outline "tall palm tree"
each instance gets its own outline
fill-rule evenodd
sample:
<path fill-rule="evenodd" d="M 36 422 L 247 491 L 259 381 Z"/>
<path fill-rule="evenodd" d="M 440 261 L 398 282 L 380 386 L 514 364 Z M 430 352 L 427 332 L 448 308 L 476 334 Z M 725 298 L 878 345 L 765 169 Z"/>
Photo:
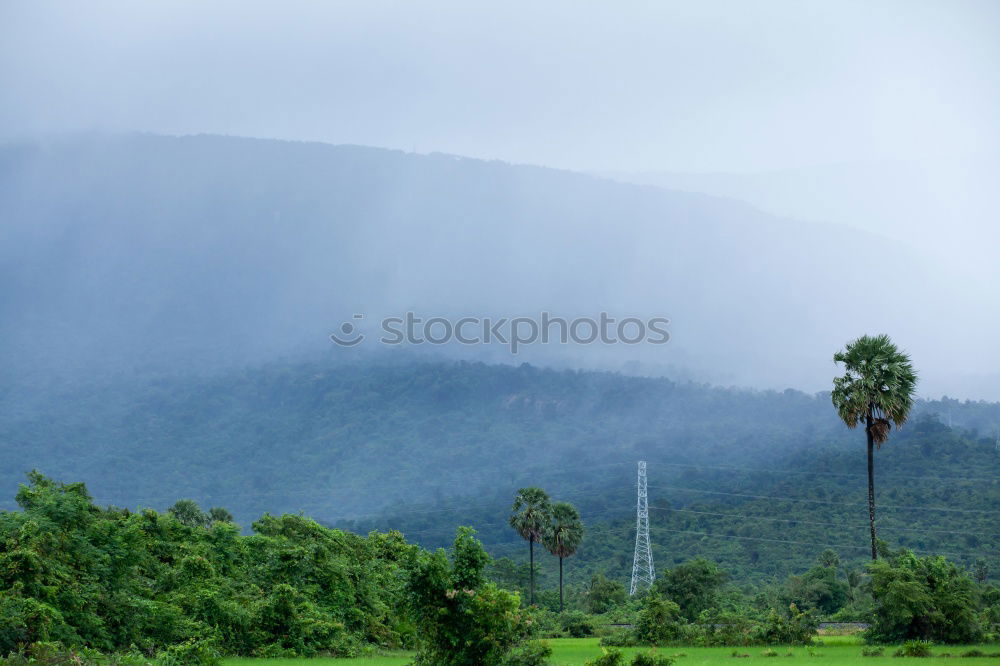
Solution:
<path fill-rule="evenodd" d="M 563 611 L 563 559 L 576 553 L 582 540 L 584 529 L 578 510 L 571 504 L 565 502 L 555 503 L 552 509 L 552 520 L 550 528 L 544 536 L 544 544 L 551 553 L 559 558 L 560 613 Z"/>
<path fill-rule="evenodd" d="M 529 604 L 534 604 L 534 581 L 535 575 L 533 552 L 534 542 L 540 542 L 548 529 L 551 518 L 550 498 L 545 491 L 537 487 L 527 487 L 519 490 L 515 497 L 509 522 L 522 538 L 528 540 L 529 544 L 530 572 Z"/>
<path fill-rule="evenodd" d="M 868 494 L 872 560 L 877 559 L 876 541 L 873 450 L 887 441 L 892 423 L 899 427 L 905 422 L 913 403 L 917 375 L 907 354 L 900 351 L 887 335 L 869 336 L 865 335 L 848 344 L 845 349 L 833 355 L 835 363 L 844 363 L 845 375 L 833 379 L 832 401 L 840 417 L 850 429 L 864 423 L 867 440 Z"/>

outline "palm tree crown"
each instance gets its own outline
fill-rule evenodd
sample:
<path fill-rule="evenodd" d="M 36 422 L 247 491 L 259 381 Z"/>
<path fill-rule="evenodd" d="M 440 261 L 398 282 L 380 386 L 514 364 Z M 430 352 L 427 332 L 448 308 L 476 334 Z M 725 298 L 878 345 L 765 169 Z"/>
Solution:
<path fill-rule="evenodd" d="M 521 537 L 527 540 L 537 542 L 541 541 L 547 530 L 550 520 L 551 510 L 549 497 L 545 491 L 537 487 L 520 488 L 515 497 L 509 522 L 511 527 L 515 529 Z"/>
<path fill-rule="evenodd" d="M 872 419 L 870 430 L 874 443 L 879 447 L 887 440 L 892 423 L 899 427 L 905 422 L 912 407 L 917 376 L 908 355 L 900 351 L 886 334 L 874 336 L 863 336 L 848 344 L 846 348 L 833 356 L 835 362 L 844 364 L 845 374 L 834 379 L 833 402 L 841 419 L 851 428 L 867 423 L 868 418 Z"/>
<path fill-rule="evenodd" d="M 578 549 L 583 537 L 583 527 L 578 510 L 571 504 L 564 502 L 559 502 L 554 505 L 551 512 L 552 518 L 551 526 L 543 540 L 547 549 L 554 555 L 561 558 L 572 556 Z"/>

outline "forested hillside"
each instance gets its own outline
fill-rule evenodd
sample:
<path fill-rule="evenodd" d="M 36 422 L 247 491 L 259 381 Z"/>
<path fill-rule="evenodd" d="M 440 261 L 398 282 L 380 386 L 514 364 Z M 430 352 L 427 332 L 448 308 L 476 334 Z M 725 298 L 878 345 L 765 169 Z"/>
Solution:
<path fill-rule="evenodd" d="M 863 432 L 847 430 L 837 418 L 827 394 L 738 390 L 609 374 L 484 364 L 404 361 L 352 364 L 323 361 L 269 366 L 203 378 L 177 377 L 68 392 L 44 410 L 29 410 L 6 398 L 0 420 L 0 498 L 11 498 L 26 472 L 35 467 L 51 477 L 83 480 L 100 504 L 164 509 L 182 497 L 230 509 L 244 527 L 263 513 L 303 512 L 329 524 L 401 529 L 409 539 L 431 547 L 449 543 L 460 523 L 475 526 L 493 555 L 525 558 L 527 547 L 505 524 L 513 494 L 520 486 L 537 485 L 579 507 L 588 531 L 579 553 L 566 563 L 570 580 L 579 581 L 597 569 L 626 577 L 631 560 L 636 460 L 648 460 L 654 554 L 661 567 L 701 554 L 717 560 L 739 580 L 779 578 L 805 569 L 826 546 L 834 547 L 845 561 L 864 560 L 866 532 Z M 876 474 L 881 535 L 894 546 L 944 553 L 967 565 L 984 556 L 999 572 L 1000 460 L 994 433 L 1000 418 L 998 403 L 918 402 L 913 419 L 876 454 Z"/>

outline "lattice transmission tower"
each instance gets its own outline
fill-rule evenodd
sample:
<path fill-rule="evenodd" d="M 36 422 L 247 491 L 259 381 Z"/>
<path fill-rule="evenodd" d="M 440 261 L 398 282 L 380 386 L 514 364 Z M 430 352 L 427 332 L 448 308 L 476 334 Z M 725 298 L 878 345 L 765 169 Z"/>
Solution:
<path fill-rule="evenodd" d="M 642 588 L 650 588 L 655 580 L 655 576 L 649 531 L 648 502 L 646 468 L 646 462 L 641 460 L 638 464 L 638 479 L 637 486 L 638 490 L 637 509 L 636 538 L 632 574 L 630 588 L 630 595 L 634 595 Z"/>

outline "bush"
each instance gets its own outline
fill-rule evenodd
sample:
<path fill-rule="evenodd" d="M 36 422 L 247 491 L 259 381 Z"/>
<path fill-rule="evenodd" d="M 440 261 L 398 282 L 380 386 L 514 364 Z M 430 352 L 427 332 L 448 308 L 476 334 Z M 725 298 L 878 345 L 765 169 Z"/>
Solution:
<path fill-rule="evenodd" d="M 639 613 L 635 628 L 635 636 L 639 643 L 650 645 L 665 645 L 680 638 L 682 634 L 684 622 L 681 617 L 679 605 L 656 594 L 650 594 L 644 601 L 642 609 Z"/>
<path fill-rule="evenodd" d="M 594 635 L 594 625 L 591 618 L 584 613 L 579 611 L 567 611 L 560 615 L 560 623 L 563 632 L 574 638 L 582 638 Z"/>
<path fill-rule="evenodd" d="M 873 657 L 882 656 L 884 653 L 884 648 L 880 646 L 866 646 L 862 648 L 862 656 L 867 657 Z"/>
<path fill-rule="evenodd" d="M 765 649 L 761 654 L 761 656 L 766 657 L 775 657 L 780 656 L 778 652 L 772 649 Z"/>
<path fill-rule="evenodd" d="M 976 643 L 984 637 L 977 612 L 977 596 L 974 584 L 965 571 L 941 556 L 918 557 L 905 550 L 887 559 L 878 560 L 867 565 L 871 575 L 870 590 L 875 601 L 874 620 L 865 637 L 872 643 L 888 643 L 916 639 L 946 643 Z"/>
<path fill-rule="evenodd" d="M 558 614 L 544 608 L 533 608 L 527 609 L 529 616 L 526 621 L 530 628 L 531 636 L 542 638 L 555 638 L 562 637 L 562 625 Z"/>
<path fill-rule="evenodd" d="M 485 581 L 484 569 L 489 557 L 470 528 L 462 527 L 454 542 L 452 563 L 443 549 L 430 553 L 421 553 L 407 584 L 410 606 L 421 643 L 415 663 L 442 666 L 474 664 L 485 666 L 504 664 L 514 648 L 528 637 L 530 630 L 530 616 L 521 610 L 519 597 Z"/>
<path fill-rule="evenodd" d="M 584 666 L 624 666 L 624 656 L 622 652 L 614 648 L 604 650 L 602 655 L 591 660 L 586 661 Z"/>
<path fill-rule="evenodd" d="M 213 642 L 201 640 L 190 640 L 171 647 L 158 655 L 158 663 L 164 666 L 217 666 L 222 663 L 221 657 Z"/>
<path fill-rule="evenodd" d="M 601 646 L 614 647 L 633 647 L 640 644 L 633 631 L 620 627 L 607 636 L 603 637 L 600 642 Z"/>
<path fill-rule="evenodd" d="M 66 664 L 77 666 L 171 666 L 160 659 L 150 660 L 138 654 L 117 654 L 105 655 L 95 650 L 83 648 L 68 648 L 57 642 L 35 642 L 9 654 L 6 658 L 0 657 L 0 665 L 7 666 L 62 666 Z"/>
<path fill-rule="evenodd" d="M 978 649 L 974 649 L 962 653 L 960 656 L 963 657 L 985 657 L 993 659 L 1000 659 L 1000 652 L 996 652 L 988 653 L 982 651 Z"/>
<path fill-rule="evenodd" d="M 609 612 L 617 607 L 625 604 L 628 598 L 626 589 L 619 581 L 610 580 L 602 573 L 598 573 L 592 576 L 586 595 L 586 599 L 589 611 L 593 614 L 601 614 Z"/>
<path fill-rule="evenodd" d="M 635 654 L 630 666 L 672 666 L 675 662 L 674 658 L 664 655 L 659 655 L 651 651 L 652 652 L 640 653 Z"/>
<path fill-rule="evenodd" d="M 72 641 L 77 638 L 76 634 L 65 622 L 61 613 L 50 606 L 34 599 L 13 597 L 0 592 L 0 655 L 16 651 L 20 645 L 35 643 L 41 641 L 63 640 Z"/>
<path fill-rule="evenodd" d="M 523 643 L 511 651 L 504 662 L 505 666 L 542 666 L 547 663 L 552 654 L 552 649 L 546 642 L 534 640 Z"/>
<path fill-rule="evenodd" d="M 810 645 L 818 627 L 818 620 L 809 612 L 802 612 L 794 604 L 790 604 L 787 614 L 779 612 L 773 609 L 765 616 L 764 621 L 755 627 L 751 636 L 754 644 L 771 645 Z"/>
<path fill-rule="evenodd" d="M 893 656 L 898 657 L 928 657 L 932 656 L 931 649 L 933 642 L 922 640 L 908 640 L 901 647 L 894 652 Z"/>

